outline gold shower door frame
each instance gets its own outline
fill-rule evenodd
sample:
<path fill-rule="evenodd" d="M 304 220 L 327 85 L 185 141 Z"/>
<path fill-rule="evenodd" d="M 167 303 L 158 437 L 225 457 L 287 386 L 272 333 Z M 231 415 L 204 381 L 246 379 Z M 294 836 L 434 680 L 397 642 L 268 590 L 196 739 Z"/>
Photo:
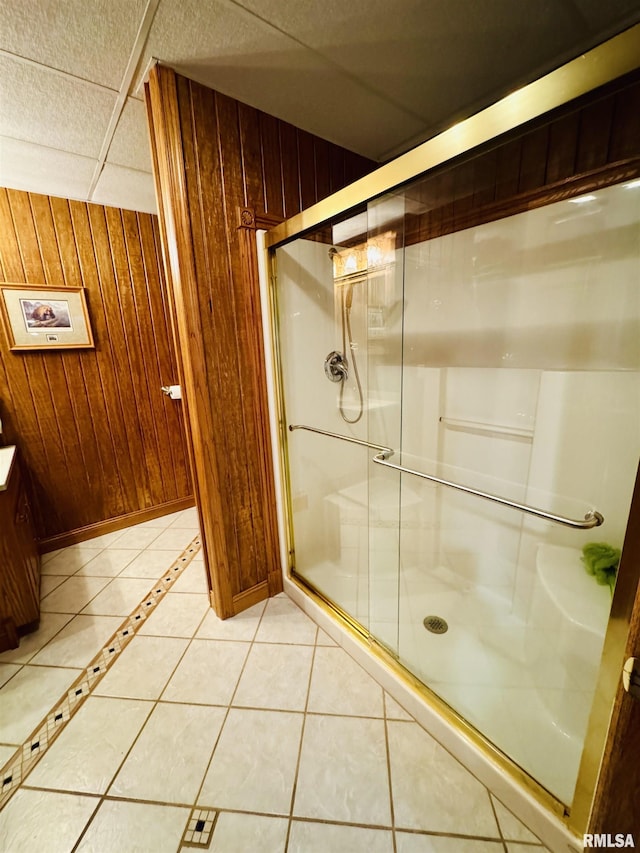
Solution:
<path fill-rule="evenodd" d="M 479 732 L 401 665 L 350 615 L 326 600 L 296 575 L 293 563 L 293 526 L 287 465 L 287 424 L 284 418 L 280 354 L 278 347 L 276 294 L 274 283 L 277 275 L 275 249 L 316 227 L 398 186 L 479 146 L 640 67 L 640 23 L 474 115 L 272 229 L 265 236 L 269 267 L 271 320 L 274 340 L 274 374 L 276 378 L 276 402 L 280 424 L 279 443 L 284 488 L 289 577 L 366 643 L 451 724 L 462 730 L 478 747 L 535 795 L 544 805 L 565 818 L 570 828 L 579 835 L 586 830 L 605 744 L 610 717 L 621 675 L 620 667 L 628 637 L 635 593 L 640 579 L 640 561 L 632 559 L 640 547 L 640 517 L 628 527 L 603 650 L 602 660 L 573 802 L 569 810 L 494 746 Z M 631 514 L 640 507 L 637 495 L 631 506 Z"/>

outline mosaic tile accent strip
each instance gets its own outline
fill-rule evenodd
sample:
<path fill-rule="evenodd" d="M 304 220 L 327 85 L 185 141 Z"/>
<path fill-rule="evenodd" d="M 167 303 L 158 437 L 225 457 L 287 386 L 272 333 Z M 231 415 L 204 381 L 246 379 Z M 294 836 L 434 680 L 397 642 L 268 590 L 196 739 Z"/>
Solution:
<path fill-rule="evenodd" d="M 208 809 L 194 808 L 189 817 L 185 831 L 182 840 L 181 845 L 190 847 L 201 848 L 208 848 L 210 843 L 217 815 L 216 810 Z"/>
<path fill-rule="evenodd" d="M 201 546 L 201 539 L 197 535 L 194 539 L 154 585 L 149 593 L 128 617 L 49 713 L 32 734 L 7 762 L 0 772 L 0 811 L 2 809 L 46 751 L 119 656 L 198 552 Z"/>

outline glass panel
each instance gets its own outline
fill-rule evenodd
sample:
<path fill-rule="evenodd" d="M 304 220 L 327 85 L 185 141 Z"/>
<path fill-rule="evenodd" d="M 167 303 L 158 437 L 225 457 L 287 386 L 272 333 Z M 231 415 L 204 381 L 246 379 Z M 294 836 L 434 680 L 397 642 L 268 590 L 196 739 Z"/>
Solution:
<path fill-rule="evenodd" d="M 640 317 L 639 256 L 640 188 L 622 185 L 427 240 L 414 239 L 406 248 L 402 441 L 402 464 L 576 519 L 595 507 L 606 517 L 603 526 L 585 531 L 568 529 L 474 497 L 403 475 L 402 486 L 418 496 L 420 521 L 416 530 L 402 529 L 399 658 L 409 669 L 563 802 L 572 801 L 611 601 L 611 590 L 586 572 L 582 548 L 594 542 L 621 548 L 640 449 Z M 446 633 L 432 633 L 423 623 L 431 615 L 449 624 Z M 427 180 L 410 193 L 425 203 L 434 187 Z"/>
<path fill-rule="evenodd" d="M 287 424 L 301 425 L 366 442 L 399 441 L 401 357 L 388 357 L 391 347 L 401 352 L 402 274 L 396 274 L 396 257 L 402 258 L 401 236 L 387 228 L 388 204 L 377 211 L 355 215 L 277 250 L 279 333 Z M 295 571 L 367 629 L 373 617 L 381 640 L 394 649 L 397 645 L 398 531 L 398 477 L 391 477 L 391 487 L 375 473 L 370 481 L 372 449 L 306 430 L 294 430 L 289 437 L 289 465 L 295 548 Z M 386 556 L 382 564 L 376 557 L 377 570 L 370 579 L 370 546 Z M 369 218 L 375 233 L 369 238 Z"/>
<path fill-rule="evenodd" d="M 560 800 L 571 804 L 613 594 L 608 584 L 599 584 L 587 545 L 603 544 L 605 568 L 597 567 L 602 581 L 622 544 L 640 449 L 640 185 L 625 184 L 483 223 L 473 201 L 482 195 L 481 166 L 473 173 L 474 198 L 466 198 L 471 162 L 371 202 L 368 209 L 277 249 L 280 352 L 287 422 L 394 449 L 391 462 L 576 520 L 595 508 L 605 516 L 602 527 L 579 531 L 372 463 L 373 449 L 301 429 L 290 433 L 288 445 L 296 572 L 364 626 L 412 672 Z"/>

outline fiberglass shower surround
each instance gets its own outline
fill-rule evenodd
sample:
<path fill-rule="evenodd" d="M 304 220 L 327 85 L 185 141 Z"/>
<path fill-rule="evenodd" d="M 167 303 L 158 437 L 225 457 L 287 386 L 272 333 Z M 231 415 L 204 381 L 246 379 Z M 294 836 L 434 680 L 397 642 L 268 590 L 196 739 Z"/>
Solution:
<path fill-rule="evenodd" d="M 640 302 L 637 283 L 640 188 L 622 184 L 599 190 L 581 205 L 567 200 L 427 240 L 406 234 L 400 192 L 378 199 L 349 221 L 277 248 L 279 331 L 288 452 L 296 575 L 353 618 L 406 668 L 561 802 L 572 801 L 611 601 L 611 592 L 588 575 L 581 561 L 582 547 L 593 540 L 622 545 L 640 447 Z"/>

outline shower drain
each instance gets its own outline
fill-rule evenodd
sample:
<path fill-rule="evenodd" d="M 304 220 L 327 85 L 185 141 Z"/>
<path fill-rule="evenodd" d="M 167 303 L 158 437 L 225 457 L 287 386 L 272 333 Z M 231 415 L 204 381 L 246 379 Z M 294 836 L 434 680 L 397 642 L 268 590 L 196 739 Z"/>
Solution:
<path fill-rule="evenodd" d="M 448 629 L 448 624 L 443 618 L 435 615 L 430 615 L 424 618 L 423 623 L 425 628 L 432 633 L 441 634 L 445 633 Z"/>

